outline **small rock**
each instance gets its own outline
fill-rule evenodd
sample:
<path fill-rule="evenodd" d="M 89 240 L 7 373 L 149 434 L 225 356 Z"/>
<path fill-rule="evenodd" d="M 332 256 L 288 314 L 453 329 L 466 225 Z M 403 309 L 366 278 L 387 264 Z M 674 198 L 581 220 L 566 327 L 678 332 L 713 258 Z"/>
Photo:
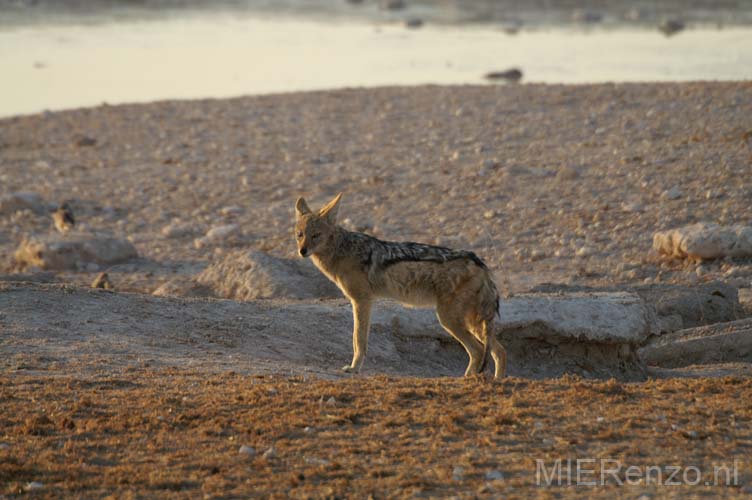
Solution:
<path fill-rule="evenodd" d="M 629 213 L 644 212 L 644 206 L 638 202 L 634 201 L 632 202 L 625 202 L 621 204 L 621 208 L 623 212 L 631 212 Z"/>
<path fill-rule="evenodd" d="M 309 426 L 307 426 L 303 429 L 304 433 L 305 433 L 309 434 L 313 432 L 313 428 Z"/>
<path fill-rule="evenodd" d="M 276 455 L 276 451 L 274 447 L 271 447 L 265 451 L 262 456 L 263 458 L 268 460 L 269 459 L 274 458 Z"/>
<path fill-rule="evenodd" d="M 605 421 L 605 418 L 601 416 L 600 416 L 596 418 L 596 422 L 601 423 Z"/>
<path fill-rule="evenodd" d="M 7 443 L 0 443 L 0 450 L 2 450 L 2 451 L 10 449 L 10 445 Z"/>
<path fill-rule="evenodd" d="M 454 481 L 462 481 L 464 478 L 465 469 L 461 466 L 455 466 L 453 469 L 452 473 L 452 477 Z"/>
<path fill-rule="evenodd" d="M 44 487 L 43 483 L 37 481 L 33 481 L 26 484 L 24 488 L 25 491 L 34 491 L 42 489 Z"/>
<path fill-rule="evenodd" d="M 326 405 L 329 406 L 335 406 L 336 404 L 336 399 L 332 396 L 326 400 Z"/>
<path fill-rule="evenodd" d="M 530 256 L 530 260 L 534 262 L 542 260 L 546 258 L 547 256 L 546 252 L 540 249 L 535 249 L 531 251 Z"/>
<path fill-rule="evenodd" d="M 684 195 L 678 186 L 674 186 L 668 190 L 664 191 L 661 195 L 661 199 L 674 200 L 679 199 Z"/>
<path fill-rule="evenodd" d="M 483 217 L 486 219 L 492 219 L 496 214 L 494 210 L 488 210 L 484 212 Z"/>
<path fill-rule="evenodd" d="M 164 227 L 161 231 L 162 235 L 168 238 L 177 238 L 185 236 L 194 234 L 197 232 L 196 228 L 193 224 L 187 223 L 182 223 L 175 221 L 168 225 Z"/>
<path fill-rule="evenodd" d="M 231 236 L 236 234 L 240 229 L 239 225 L 235 224 L 230 224 L 228 225 L 216 226 L 211 229 L 206 233 L 205 238 L 211 241 L 219 241 L 224 240 Z"/>
<path fill-rule="evenodd" d="M 209 230 L 204 237 L 194 240 L 194 244 L 195 248 L 200 249 L 207 245 L 224 241 L 235 235 L 239 232 L 240 226 L 236 224 L 231 224 L 227 225 L 217 226 Z"/>
<path fill-rule="evenodd" d="M 591 256 L 594 254 L 594 250 L 591 247 L 587 246 L 582 246 L 577 249 L 575 253 L 577 257 L 582 258 L 586 258 Z"/>
<path fill-rule="evenodd" d="M 487 472 L 485 475 L 485 479 L 489 481 L 502 480 L 504 477 L 502 472 L 498 470 L 494 470 Z"/>
<path fill-rule="evenodd" d="M 238 453 L 244 455 L 250 456 L 254 456 L 256 455 L 256 451 L 253 447 L 246 445 L 241 445 L 239 449 Z"/>
<path fill-rule="evenodd" d="M 243 207 L 237 206 L 227 206 L 220 209 L 220 213 L 221 215 L 230 217 L 231 216 L 237 216 L 243 213 L 244 211 Z"/>
<path fill-rule="evenodd" d="M 577 168 L 570 166 L 564 166 L 557 170 L 555 178 L 558 181 L 575 180 L 579 178 L 580 174 L 579 170 Z"/>
<path fill-rule="evenodd" d="M 84 135 L 80 134 L 74 137 L 73 143 L 78 147 L 89 147 L 97 145 L 97 140 L 89 136 Z"/>
<path fill-rule="evenodd" d="M 323 466 L 331 464 L 330 463 L 330 461 L 325 459 L 314 457 L 305 457 L 304 461 L 308 464 L 315 465 Z"/>

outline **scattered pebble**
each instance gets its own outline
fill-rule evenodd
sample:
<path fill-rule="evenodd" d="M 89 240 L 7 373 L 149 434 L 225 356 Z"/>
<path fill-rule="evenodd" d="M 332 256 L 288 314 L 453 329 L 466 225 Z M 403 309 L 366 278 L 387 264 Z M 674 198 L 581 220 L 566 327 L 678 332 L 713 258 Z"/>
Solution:
<path fill-rule="evenodd" d="M 462 481 L 464 478 L 465 469 L 461 466 L 455 466 L 452 472 L 452 476 L 453 480 L 458 481 Z"/>
<path fill-rule="evenodd" d="M 672 200 L 676 200 L 682 197 L 683 193 L 678 186 L 674 186 L 668 190 L 664 191 L 661 195 L 662 199 Z"/>
<path fill-rule="evenodd" d="M 254 456 L 256 455 L 256 451 L 253 447 L 246 445 L 241 445 L 239 449 L 239 454 L 247 455 L 250 456 Z"/>
<path fill-rule="evenodd" d="M 267 460 L 276 457 L 276 451 L 274 447 L 270 447 L 263 453 L 262 458 L 267 459 Z"/>
<path fill-rule="evenodd" d="M 487 472 L 485 475 L 485 479 L 489 481 L 502 480 L 504 479 L 504 476 L 502 472 L 498 470 L 494 470 Z"/>
<path fill-rule="evenodd" d="M 220 209 L 220 214 L 224 216 L 229 217 L 241 215 L 244 211 L 243 207 L 232 205 L 234 206 L 227 206 Z"/>
<path fill-rule="evenodd" d="M 34 491 L 42 489 L 44 486 L 44 484 L 40 482 L 34 481 L 26 484 L 24 488 L 25 491 Z"/>
<path fill-rule="evenodd" d="M 591 257 L 594 253 L 594 251 L 592 247 L 587 246 L 583 246 L 576 249 L 575 255 L 580 258 L 584 258 Z"/>

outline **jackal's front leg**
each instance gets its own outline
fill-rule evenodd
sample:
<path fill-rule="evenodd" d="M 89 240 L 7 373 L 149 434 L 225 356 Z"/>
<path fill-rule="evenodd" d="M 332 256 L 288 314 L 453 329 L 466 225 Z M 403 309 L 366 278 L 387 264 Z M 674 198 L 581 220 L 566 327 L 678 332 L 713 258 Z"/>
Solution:
<path fill-rule="evenodd" d="M 351 364 L 343 367 L 342 370 L 346 372 L 359 372 L 363 364 L 367 350 L 368 338 L 369 333 L 371 308 L 372 304 L 370 300 L 361 300 L 357 301 L 353 299 L 351 302 L 353 310 L 353 358 Z"/>

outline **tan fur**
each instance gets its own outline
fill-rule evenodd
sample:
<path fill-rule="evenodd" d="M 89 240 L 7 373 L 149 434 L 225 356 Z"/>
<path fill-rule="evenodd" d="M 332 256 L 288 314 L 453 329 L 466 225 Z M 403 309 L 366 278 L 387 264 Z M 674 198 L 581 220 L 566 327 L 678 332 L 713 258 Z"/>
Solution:
<path fill-rule="evenodd" d="M 297 200 L 295 234 L 300 254 L 305 257 L 310 256 L 317 268 L 339 287 L 352 304 L 354 320 L 353 339 L 353 361 L 342 369 L 348 372 L 360 372 L 366 354 L 372 305 L 377 298 L 392 298 L 408 306 L 436 308 L 439 321 L 448 332 L 463 345 L 470 358 L 465 375 L 479 373 L 484 367 L 488 351 L 495 362 L 495 377 L 504 377 L 506 366 L 506 353 L 493 332 L 493 318 L 497 314 L 498 294 L 489 271 L 474 254 L 418 244 L 384 242 L 363 234 L 349 232 L 335 224 L 341 193 L 315 214 L 301 197 Z M 410 245 L 424 247 L 418 250 L 429 253 L 435 249 L 437 261 L 421 260 L 407 260 L 414 249 Z"/>

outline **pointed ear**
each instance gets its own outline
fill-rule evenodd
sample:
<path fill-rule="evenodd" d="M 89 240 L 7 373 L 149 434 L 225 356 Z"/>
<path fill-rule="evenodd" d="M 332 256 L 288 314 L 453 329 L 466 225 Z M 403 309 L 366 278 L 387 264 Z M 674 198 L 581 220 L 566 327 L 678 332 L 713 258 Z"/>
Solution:
<path fill-rule="evenodd" d="M 330 202 L 320 209 L 318 215 L 321 217 L 326 218 L 329 223 L 334 224 L 336 223 L 338 208 L 342 193 L 337 194 Z"/>
<path fill-rule="evenodd" d="M 311 213 L 311 211 L 305 200 L 301 197 L 297 199 L 295 207 L 296 209 L 296 216 L 299 218 L 303 216 Z"/>

